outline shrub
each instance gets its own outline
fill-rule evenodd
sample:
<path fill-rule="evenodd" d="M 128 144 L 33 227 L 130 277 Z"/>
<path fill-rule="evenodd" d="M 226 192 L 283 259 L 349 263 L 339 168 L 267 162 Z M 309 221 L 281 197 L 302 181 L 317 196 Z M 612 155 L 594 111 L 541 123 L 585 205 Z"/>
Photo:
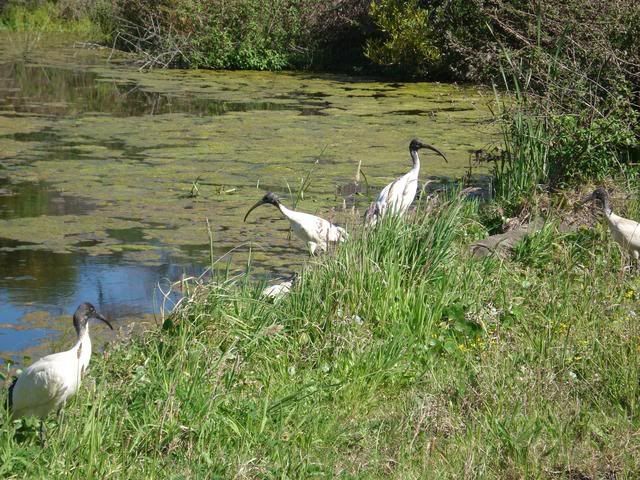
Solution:
<path fill-rule="evenodd" d="M 595 181 L 599 182 L 623 169 L 630 154 L 630 150 L 638 140 L 631 126 L 627 124 L 617 115 L 612 118 L 600 118 L 589 121 L 584 119 L 579 115 L 562 115 L 550 118 L 550 130 L 554 133 L 550 155 L 551 171 L 550 183 L 554 185 L 573 184 L 590 181 Z"/>
<path fill-rule="evenodd" d="M 411 75 L 423 77 L 428 76 L 438 63 L 441 53 L 436 43 L 436 33 L 433 28 L 433 23 L 430 19 L 430 11 L 419 7 L 418 0 L 403 1 L 399 0 L 383 0 L 379 2 L 371 2 L 370 14 L 381 34 L 367 40 L 365 48 L 365 55 L 377 64 L 393 67 Z"/>
<path fill-rule="evenodd" d="M 579 6 L 572 2 L 561 5 L 548 5 L 542 1 L 539 9 L 530 13 L 529 28 L 524 28 L 526 22 L 506 13 L 501 17 L 493 17 L 502 30 L 494 32 L 501 45 L 499 56 L 504 88 L 514 94 L 515 103 L 503 117 L 504 149 L 494 170 L 496 196 L 514 212 L 542 183 L 547 189 L 588 182 L 600 182 L 606 177 L 629 173 L 628 165 L 640 144 L 637 100 L 640 84 L 640 72 L 637 65 L 626 61 L 625 57 L 638 59 L 638 40 L 627 34 L 638 29 L 629 19 L 639 17 L 640 7 L 621 0 L 605 4 L 598 0 L 592 0 Z M 518 38 L 522 47 L 516 51 L 513 38 Z M 505 35 L 506 31 L 512 38 L 510 43 Z"/>
<path fill-rule="evenodd" d="M 94 1 L 84 0 L 60 0 L 56 2 L 48 1 L 19 1 L 15 0 L 4 3 L 0 1 L 0 29 L 13 31 L 52 32 L 73 32 L 86 35 L 97 40 L 101 39 L 100 28 L 91 20 L 95 9 L 102 7 L 109 0 L 98 0 Z"/>
<path fill-rule="evenodd" d="M 150 66 L 186 65 L 199 68 L 277 70 L 287 67 L 309 65 L 320 43 L 331 44 L 323 36 L 334 24 L 319 27 L 323 20 L 331 17 L 332 6 L 318 0 L 240 0 L 204 2 L 200 0 L 157 1 L 145 0 L 114 0 L 115 12 L 118 20 L 114 28 L 109 28 L 109 33 L 120 48 L 147 53 L 154 60 Z"/>

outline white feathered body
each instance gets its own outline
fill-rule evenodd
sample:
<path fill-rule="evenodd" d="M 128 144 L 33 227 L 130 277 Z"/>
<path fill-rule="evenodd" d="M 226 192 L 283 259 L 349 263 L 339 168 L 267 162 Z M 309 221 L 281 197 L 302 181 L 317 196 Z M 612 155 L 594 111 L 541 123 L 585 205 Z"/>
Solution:
<path fill-rule="evenodd" d="M 42 418 L 46 417 L 50 412 L 61 408 L 69 397 L 76 393 L 79 387 L 82 375 L 89 365 L 91 354 L 91 342 L 87 328 L 74 347 L 66 351 L 49 355 L 38 360 L 23 371 L 18 378 L 13 388 L 12 395 L 12 417 L 17 418 L 33 415 Z"/>
<path fill-rule="evenodd" d="M 420 164 L 416 154 L 416 159 L 413 167 L 409 172 L 390 183 L 381 191 L 369 212 L 367 220 L 368 225 L 373 225 L 379 220 L 388 214 L 401 216 L 404 215 L 414 200 L 417 192 Z"/>
<path fill-rule="evenodd" d="M 419 172 L 419 168 L 414 168 L 384 188 L 379 195 L 376 202 L 379 206 L 379 209 L 383 214 L 387 212 L 396 215 L 403 215 L 412 203 L 416 196 Z"/>
<path fill-rule="evenodd" d="M 273 285 L 269 286 L 263 289 L 262 296 L 275 300 L 280 298 L 290 292 L 293 284 L 293 280 L 289 280 Z"/>
<path fill-rule="evenodd" d="M 622 247 L 625 250 L 637 260 L 640 258 L 640 223 L 633 220 L 627 219 L 619 216 L 614 213 L 609 213 L 606 217 L 609 228 L 616 242 L 618 242 Z"/>
<path fill-rule="evenodd" d="M 342 228 L 333 224 L 326 220 L 310 214 L 294 211 L 287 208 L 283 205 L 279 203 L 278 207 L 283 215 L 288 219 L 295 235 L 306 243 L 312 256 L 318 248 L 323 251 L 327 250 L 329 244 L 345 241 L 348 236 L 347 232 Z"/>

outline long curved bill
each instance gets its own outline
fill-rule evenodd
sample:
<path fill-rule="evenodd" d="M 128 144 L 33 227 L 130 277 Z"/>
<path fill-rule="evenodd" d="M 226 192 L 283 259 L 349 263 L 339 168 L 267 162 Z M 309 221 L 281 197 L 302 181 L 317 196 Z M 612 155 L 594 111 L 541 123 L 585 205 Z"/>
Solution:
<path fill-rule="evenodd" d="M 107 319 L 100 314 L 96 312 L 94 316 L 91 318 L 98 320 L 99 320 L 107 324 L 112 331 L 113 329 L 113 327 Z"/>
<path fill-rule="evenodd" d="M 243 222 L 246 222 L 246 220 L 249 214 L 256 208 L 265 203 L 263 200 L 260 200 L 248 210 L 244 218 Z"/>
<path fill-rule="evenodd" d="M 423 148 L 427 148 L 433 151 L 439 155 L 444 159 L 447 164 L 448 162 L 448 161 L 446 157 L 440 150 L 433 146 L 427 144 L 423 144 Z"/>

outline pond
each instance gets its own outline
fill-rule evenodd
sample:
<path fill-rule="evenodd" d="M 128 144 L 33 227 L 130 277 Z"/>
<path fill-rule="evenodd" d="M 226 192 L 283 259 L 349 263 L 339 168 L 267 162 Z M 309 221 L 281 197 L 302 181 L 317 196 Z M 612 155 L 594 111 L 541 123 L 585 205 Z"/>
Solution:
<path fill-rule="evenodd" d="M 127 55 L 102 48 L 90 48 L 62 35 L 3 34 L 0 40 L 0 356 L 20 363 L 24 355 L 37 356 L 73 338 L 70 316 L 80 301 L 91 301 L 121 328 L 134 322 L 154 322 L 180 296 L 168 286 L 184 276 L 200 275 L 214 259 L 225 255 L 218 265 L 240 273 L 251 258 L 253 274 L 269 278 L 287 273 L 307 260 L 305 246 L 295 238 L 289 240 L 288 225 L 273 208 L 261 208 L 243 224 L 243 213 L 269 189 L 279 193 L 289 205 L 307 174 L 311 181 L 297 207 L 349 227 L 359 221 L 370 200 L 383 186 L 409 169 L 408 142 L 415 136 L 445 151 L 450 163 L 432 154 L 422 154 L 421 179 L 463 176 L 467 171 L 472 153 L 496 140 L 489 109 L 494 94 L 477 87 L 427 83 L 395 83 L 347 76 L 304 73 L 227 72 L 168 70 L 141 72 Z M 350 188 L 360 163 L 368 184 L 368 194 L 355 196 Z M 105 339 L 104 328 L 97 325 L 92 334 Z"/>

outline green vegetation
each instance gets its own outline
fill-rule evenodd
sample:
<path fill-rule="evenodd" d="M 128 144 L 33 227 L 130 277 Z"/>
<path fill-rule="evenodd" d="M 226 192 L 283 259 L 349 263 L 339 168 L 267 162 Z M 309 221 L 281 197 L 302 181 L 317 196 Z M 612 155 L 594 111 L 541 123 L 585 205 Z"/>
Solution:
<path fill-rule="evenodd" d="M 103 36 L 97 25 L 91 20 L 86 12 L 71 10 L 71 6 L 74 2 L 70 1 L 54 3 L 44 2 L 37 2 L 31 5 L 20 2 L 9 2 L 2 11 L 0 18 L 0 31 L 5 30 L 19 32 L 39 33 L 46 32 L 58 32 L 73 33 L 97 40 L 100 40 Z"/>
<path fill-rule="evenodd" d="M 628 165 L 637 163 L 640 153 L 638 99 L 640 88 L 639 3 L 625 0 L 552 1 L 530 2 L 507 1 L 496 5 L 478 0 L 383 0 L 377 1 L 347 0 L 336 5 L 319 0 L 212 0 L 120 0 L 91 2 L 74 0 L 19 2 L 15 0 L 5 7 L 2 25 L 9 29 L 99 29 L 111 45 L 138 53 L 144 68 L 179 66 L 198 68 L 274 70 L 293 68 L 375 73 L 407 79 L 441 79 L 491 83 L 515 96 L 501 112 L 505 143 L 497 154 L 495 195 L 516 215 L 528 196 L 543 188 L 571 186 L 586 181 L 599 181 L 628 171 Z"/>
<path fill-rule="evenodd" d="M 536 25 L 531 27 L 526 46 L 517 52 L 501 43 L 499 71 L 503 88 L 509 95 L 504 101 L 496 91 L 500 106 L 499 117 L 502 121 L 503 144 L 497 155 L 494 169 L 496 197 L 511 215 L 522 213 L 540 189 L 550 190 L 592 182 L 600 182 L 612 177 L 634 178 L 634 165 L 640 152 L 640 128 L 637 95 L 640 90 L 640 72 L 621 58 L 629 56 L 622 48 L 634 45 L 634 40 L 628 38 L 620 44 L 620 37 L 604 27 L 597 27 L 588 34 L 576 23 L 577 19 L 593 20 L 601 14 L 615 16 L 629 6 L 620 4 L 615 12 L 606 8 L 598 13 L 599 2 L 585 3 L 583 12 L 577 13 L 573 8 L 535 12 Z M 547 16 L 557 16 L 563 13 L 569 15 L 566 30 L 556 33 L 546 24 Z M 636 6 L 627 12 L 632 19 L 640 15 L 640 8 Z M 625 28 L 622 22 L 616 27 Z"/>
<path fill-rule="evenodd" d="M 441 52 L 436 43 L 437 36 L 429 17 L 429 11 L 419 7 L 418 0 L 405 1 L 401 0 L 385 0 L 371 3 L 370 12 L 372 18 L 382 35 L 367 40 L 365 51 L 365 55 L 375 63 L 381 65 L 394 65 L 405 73 L 429 75 L 432 66 L 440 60 Z"/>
<path fill-rule="evenodd" d="M 504 142 L 493 152 L 494 202 L 484 207 L 451 194 L 438 205 L 421 206 L 414 219 L 385 222 L 372 233 L 352 232 L 352 238 L 333 254 L 310 263 L 292 293 L 275 304 L 261 299 L 251 275 L 190 286 L 182 306 L 157 330 L 112 348 L 94 363 L 84 387 L 58 421 L 50 420 L 48 448 L 40 449 L 30 421 L 1 423 L 0 476 L 32 478 L 167 478 L 295 478 L 326 477 L 361 478 L 634 478 L 639 470 L 640 329 L 636 310 L 640 287 L 638 277 L 621 273 L 621 254 L 602 224 L 565 233 L 563 223 L 574 207 L 563 195 L 547 196 L 542 192 L 621 177 L 627 191 L 637 191 L 639 59 L 637 2 L 593 0 L 585 2 L 503 2 L 497 7 L 478 1 L 345 2 L 339 13 L 328 2 L 283 0 L 180 1 L 113 0 L 66 18 L 59 2 L 35 8 L 14 5 L 5 10 L 2 25 L 11 30 L 54 29 L 58 18 L 97 24 L 113 44 L 140 53 L 145 67 L 164 66 L 258 69 L 349 67 L 407 78 L 440 78 L 491 82 L 495 85 Z M 543 217 L 544 227 L 521 242 L 508 259 L 470 257 L 469 243 L 495 230 L 498 216 Z M 180 176 L 195 198 L 208 193 L 191 169 Z M 117 120 L 127 139 L 150 132 Z M 403 128 L 384 111 L 378 117 L 395 136 Z M 372 108 L 364 94 L 343 111 Z M 102 121 L 86 138 L 113 136 Z M 95 175 L 95 168 L 81 158 L 77 172 Z M 334 128 L 317 116 L 312 126 Z M 176 128 L 153 119 L 154 128 Z M 210 125 L 200 125 L 202 138 L 209 134 Z M 174 163 L 160 158 L 174 176 Z M 309 176 L 301 180 L 301 193 L 308 187 Z M 32 224 L 25 222 L 24 232 L 32 236 Z M 108 198 L 119 193 L 107 185 Z M 628 216 L 639 218 L 636 204 Z M 51 159 L 42 168 L 57 168 Z"/>
<path fill-rule="evenodd" d="M 113 2 L 111 11 L 106 10 L 96 17 L 103 30 L 111 36 L 115 45 L 123 49 L 136 51 L 146 57 L 150 66 L 184 65 L 195 68 L 273 70 L 280 70 L 286 67 L 304 65 L 310 61 L 306 20 L 314 5 L 322 3 L 316 0 L 295 1 L 285 0 L 272 0 L 214 1 L 210 2 L 187 0 L 165 0 L 158 2 L 154 0 L 118 0 Z"/>
<path fill-rule="evenodd" d="M 511 212 L 516 211 L 528 200 L 535 198 L 537 192 L 541 185 L 548 181 L 549 169 L 549 136 L 543 120 L 533 116 L 529 116 L 518 110 L 508 121 L 503 122 L 502 129 L 504 144 L 504 148 L 496 159 L 493 173 L 494 179 L 494 192 L 498 201 Z"/>
<path fill-rule="evenodd" d="M 511 260 L 469 258 L 468 243 L 484 235 L 476 203 L 454 197 L 406 222 L 387 221 L 368 236 L 356 234 L 333 254 L 310 264 L 293 292 L 275 304 L 263 300 L 249 277 L 191 286 L 184 304 L 160 329 L 109 350 L 103 358 L 96 358 L 80 395 L 66 408 L 59 422 L 49 421 L 48 447 L 40 449 L 34 429 L 4 421 L 0 431 L 1 475 L 36 478 L 307 478 L 314 476 L 352 478 L 460 478 L 462 471 L 467 478 L 632 478 L 640 468 L 638 455 L 640 348 L 636 306 L 640 285 L 634 276 L 621 276 L 619 252 L 602 226 L 560 235 L 557 225 L 561 212 L 550 213 L 546 226 L 518 249 Z"/>
<path fill-rule="evenodd" d="M 37 26 L 49 20 L 92 21 L 119 47 L 157 57 L 151 65 L 182 65 L 211 68 L 276 69 L 296 67 L 347 68 L 351 71 L 365 69 L 420 78 L 493 81 L 507 52 L 518 63 L 530 63 L 536 70 L 531 82 L 544 85 L 547 76 L 560 73 L 560 69 L 548 69 L 550 57 L 557 56 L 562 67 L 583 66 L 583 86 L 598 77 L 613 87 L 621 80 L 634 78 L 637 86 L 639 8 L 635 2 L 598 0 L 558 2 L 548 0 L 532 3 L 511 0 L 495 5 L 477 0 L 382 0 L 371 2 L 363 0 L 345 0 L 336 5 L 318 0 L 213 0 L 97 0 L 9 0 L 4 7 L 4 23 L 8 25 Z"/>

